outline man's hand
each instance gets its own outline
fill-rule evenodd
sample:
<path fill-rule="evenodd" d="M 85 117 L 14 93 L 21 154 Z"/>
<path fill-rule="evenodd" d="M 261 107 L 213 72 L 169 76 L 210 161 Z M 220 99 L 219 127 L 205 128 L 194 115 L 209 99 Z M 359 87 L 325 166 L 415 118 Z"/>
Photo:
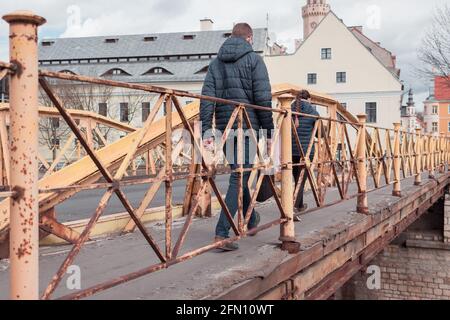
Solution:
<path fill-rule="evenodd" d="M 209 151 L 213 151 L 214 149 L 214 140 L 211 136 L 210 138 L 208 138 L 204 140 L 203 141 L 203 146 L 205 150 Z"/>

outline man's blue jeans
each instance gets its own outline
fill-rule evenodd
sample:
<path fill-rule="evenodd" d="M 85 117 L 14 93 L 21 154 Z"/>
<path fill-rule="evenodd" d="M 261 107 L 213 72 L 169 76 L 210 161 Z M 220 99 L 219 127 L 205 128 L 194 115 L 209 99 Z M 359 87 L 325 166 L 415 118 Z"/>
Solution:
<path fill-rule="evenodd" d="M 239 180 L 239 173 L 234 172 L 230 175 L 228 191 L 226 195 L 225 202 L 233 218 L 234 218 L 238 209 L 238 202 L 239 190 L 238 186 Z M 216 229 L 216 237 L 229 238 L 229 231 L 231 226 L 223 210 L 222 209 Z M 248 186 L 248 182 L 251 172 L 243 172 L 243 209 L 244 215 L 246 214 L 250 205 L 251 199 L 250 191 Z M 255 155 L 249 155 L 250 151 L 249 146 L 249 140 L 247 137 L 244 144 L 244 161 L 243 168 L 252 168 L 253 165 L 249 163 L 249 158 L 253 159 Z M 234 156 L 226 158 L 230 160 L 234 158 L 234 162 L 230 166 L 231 170 L 235 170 L 240 167 L 237 163 L 237 144 L 235 138 L 234 149 Z M 253 210 L 248 226 L 249 230 L 255 227 L 255 215 Z"/>

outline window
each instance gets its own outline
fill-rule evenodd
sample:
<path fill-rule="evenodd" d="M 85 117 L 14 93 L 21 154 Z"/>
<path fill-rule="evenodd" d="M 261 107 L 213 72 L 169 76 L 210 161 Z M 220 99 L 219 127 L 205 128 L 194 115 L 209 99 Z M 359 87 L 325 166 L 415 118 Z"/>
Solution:
<path fill-rule="evenodd" d="M 106 117 L 107 115 L 107 103 L 99 103 L 99 114 Z"/>
<path fill-rule="evenodd" d="M 183 40 L 193 40 L 195 37 L 195 35 L 184 35 L 183 38 Z"/>
<path fill-rule="evenodd" d="M 206 66 L 204 67 L 195 73 L 196 74 L 206 74 L 208 72 L 209 66 Z"/>
<path fill-rule="evenodd" d="M 315 73 L 309 73 L 307 76 L 307 81 L 308 85 L 317 84 L 317 74 Z"/>
<path fill-rule="evenodd" d="M 432 125 L 432 132 L 438 132 L 438 124 L 437 122 L 433 122 Z"/>
<path fill-rule="evenodd" d="M 143 102 L 142 105 L 142 122 L 144 123 L 148 118 L 150 111 L 150 103 L 148 102 Z"/>
<path fill-rule="evenodd" d="M 194 102 L 191 100 L 189 100 L 185 102 L 185 105 L 188 105 Z"/>
<path fill-rule="evenodd" d="M 59 128 L 60 124 L 59 123 L 59 118 L 51 118 L 52 126 L 53 129 L 55 129 Z"/>
<path fill-rule="evenodd" d="M 437 115 L 438 113 L 438 106 L 434 105 L 433 107 L 432 105 L 432 113 L 433 115 Z"/>
<path fill-rule="evenodd" d="M 71 75 L 75 75 L 75 73 L 69 70 L 65 69 L 66 70 L 61 70 L 60 73 L 71 74 Z"/>
<path fill-rule="evenodd" d="M 336 79 L 337 83 L 346 83 L 346 72 L 337 72 L 336 75 Z"/>
<path fill-rule="evenodd" d="M 50 46 L 54 44 L 54 41 L 42 41 L 41 44 L 43 46 Z"/>
<path fill-rule="evenodd" d="M 120 103 L 120 121 L 123 122 L 129 122 L 129 112 L 128 103 Z"/>
<path fill-rule="evenodd" d="M 448 114 L 450 114 L 450 105 L 448 105 Z"/>
<path fill-rule="evenodd" d="M 157 40 L 157 37 L 155 36 L 147 36 L 149 37 L 144 37 L 144 41 L 147 42 L 153 42 Z"/>
<path fill-rule="evenodd" d="M 105 38 L 105 43 L 116 43 L 120 40 L 119 39 L 115 38 L 107 38 L 106 40 Z"/>
<path fill-rule="evenodd" d="M 323 48 L 321 51 L 321 56 L 322 60 L 331 60 L 332 56 L 332 53 L 331 48 Z"/>
<path fill-rule="evenodd" d="M 376 123 L 377 121 L 377 104 L 374 102 L 369 102 L 371 103 L 366 103 L 366 109 L 367 119 L 367 123 Z"/>
<path fill-rule="evenodd" d="M 143 74 L 143 75 L 147 75 L 162 74 L 171 74 L 169 75 L 173 74 L 164 68 L 160 67 L 154 67 L 156 68 L 152 68 Z"/>
<path fill-rule="evenodd" d="M 223 36 L 224 38 L 228 38 L 231 37 L 232 33 L 228 32 L 226 33 L 224 33 Z"/>
<path fill-rule="evenodd" d="M 448 132 L 450 132 L 450 122 L 448 122 Z"/>
<path fill-rule="evenodd" d="M 108 76 L 106 75 L 113 76 L 118 76 L 126 75 L 130 76 L 130 74 L 123 70 L 118 68 L 113 68 L 115 69 L 112 69 L 103 74 L 103 76 Z"/>
<path fill-rule="evenodd" d="M 341 106 L 345 109 L 347 109 L 347 103 L 341 103 Z"/>

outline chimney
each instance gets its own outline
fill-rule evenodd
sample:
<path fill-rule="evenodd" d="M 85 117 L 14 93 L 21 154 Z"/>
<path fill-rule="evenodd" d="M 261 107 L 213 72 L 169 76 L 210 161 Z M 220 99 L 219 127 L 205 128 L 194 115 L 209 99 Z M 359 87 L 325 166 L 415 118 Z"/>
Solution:
<path fill-rule="evenodd" d="M 207 18 L 200 20 L 200 31 L 211 31 L 213 30 L 213 26 L 214 22 L 210 19 Z"/>

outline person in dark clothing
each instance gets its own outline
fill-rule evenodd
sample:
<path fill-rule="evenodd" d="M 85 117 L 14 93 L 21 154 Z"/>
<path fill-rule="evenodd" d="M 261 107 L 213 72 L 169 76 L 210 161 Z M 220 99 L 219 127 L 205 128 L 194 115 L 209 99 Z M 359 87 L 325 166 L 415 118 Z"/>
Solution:
<path fill-rule="evenodd" d="M 294 136 L 292 141 L 293 169 L 293 174 L 295 182 L 295 187 L 299 183 L 301 184 L 299 190 L 298 196 L 294 205 L 294 210 L 297 212 L 303 212 L 307 210 L 307 206 L 303 201 L 304 188 L 307 180 L 307 173 L 304 165 L 302 166 L 294 165 L 301 162 L 301 157 L 302 155 L 297 145 L 296 139 Z M 312 117 L 293 115 L 294 122 L 304 156 L 306 156 L 307 151 L 310 144 L 314 127 L 317 119 Z M 313 116 L 319 116 L 319 114 L 310 103 L 311 99 L 310 93 L 306 90 L 302 90 L 298 95 L 292 106 L 292 111 Z M 310 161 L 313 161 L 315 149 L 314 148 L 314 144 L 312 144 L 312 148 L 309 157 Z M 303 170 L 305 170 L 302 181 L 298 181 Z"/>
<path fill-rule="evenodd" d="M 271 86 L 266 66 L 261 56 L 252 49 L 253 39 L 253 32 L 250 26 L 244 22 L 235 25 L 231 37 L 226 40 L 218 52 L 218 57 L 211 62 L 205 80 L 202 91 L 202 95 L 214 97 L 271 108 L 272 104 Z M 202 100 L 200 107 L 200 119 L 202 123 L 202 132 L 204 137 L 206 132 L 212 129 L 213 117 L 215 118 L 216 130 L 220 130 L 223 134 L 236 106 Z M 269 141 L 274 127 L 272 112 L 267 110 L 258 110 L 250 108 L 246 108 L 252 128 L 257 132 L 261 129 L 265 129 Z M 225 201 L 233 217 L 236 213 L 238 206 L 238 183 L 239 177 L 238 173 L 231 173 Z M 216 228 L 216 242 L 229 237 L 230 225 L 223 210 Z M 232 143 L 234 147 L 228 147 L 224 150 L 232 170 L 238 169 L 235 135 L 231 134 L 227 140 L 227 144 Z M 248 184 L 250 172 L 244 172 L 243 177 L 243 206 L 246 213 L 251 199 Z M 248 151 L 250 143 L 247 138 L 244 144 L 244 158 L 242 162 L 245 169 L 253 167 L 249 160 L 253 160 Z M 259 222 L 259 215 L 254 210 L 247 228 L 255 228 Z M 222 247 L 223 250 L 235 250 L 239 247 L 235 242 Z M 211 145 L 212 138 L 204 140 L 204 145 Z M 234 121 L 233 129 L 238 129 L 238 122 Z M 243 121 L 243 130 L 248 129 L 247 123 Z M 234 151 L 234 155 L 227 154 L 227 149 L 229 153 Z"/>

